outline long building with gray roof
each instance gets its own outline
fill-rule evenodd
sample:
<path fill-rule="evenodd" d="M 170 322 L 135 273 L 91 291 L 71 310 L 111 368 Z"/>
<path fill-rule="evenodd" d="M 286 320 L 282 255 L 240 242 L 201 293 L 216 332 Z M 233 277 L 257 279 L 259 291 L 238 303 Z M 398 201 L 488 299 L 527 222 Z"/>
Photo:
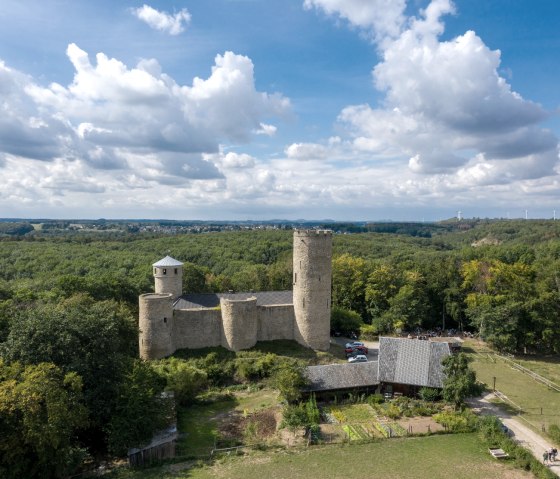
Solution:
<path fill-rule="evenodd" d="M 444 377 L 442 360 L 452 353 L 447 342 L 434 342 L 415 339 L 380 337 L 378 360 L 363 363 L 337 364 L 306 367 L 305 374 L 307 384 L 303 390 L 307 393 L 332 392 L 341 392 L 377 389 L 384 391 L 413 391 L 421 387 L 442 388 Z"/>

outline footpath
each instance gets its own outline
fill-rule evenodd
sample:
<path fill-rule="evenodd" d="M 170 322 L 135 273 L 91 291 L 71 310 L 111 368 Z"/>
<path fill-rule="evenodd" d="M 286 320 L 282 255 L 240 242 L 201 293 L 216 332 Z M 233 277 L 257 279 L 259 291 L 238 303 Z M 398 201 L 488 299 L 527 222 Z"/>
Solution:
<path fill-rule="evenodd" d="M 514 439 L 521 445 L 533 453 L 533 454 L 541 463 L 543 459 L 543 453 L 552 447 L 550 443 L 540 435 L 536 433 L 518 417 L 512 416 L 490 402 L 490 399 L 496 398 L 495 393 L 490 393 L 480 398 L 470 399 L 468 402 L 473 411 L 482 414 L 494 415 L 500 419 L 504 425 L 512 431 Z M 560 477 L 560 456 L 557 461 L 550 463 L 548 468 Z"/>

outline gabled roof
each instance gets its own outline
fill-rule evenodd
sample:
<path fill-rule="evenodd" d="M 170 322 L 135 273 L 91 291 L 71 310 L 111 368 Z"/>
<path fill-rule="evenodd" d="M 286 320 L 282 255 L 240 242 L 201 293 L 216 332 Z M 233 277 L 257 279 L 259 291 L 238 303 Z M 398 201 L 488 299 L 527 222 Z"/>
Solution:
<path fill-rule="evenodd" d="M 231 293 L 185 294 L 178 298 L 174 305 L 174 309 L 182 309 L 214 308 L 220 305 L 220 298 L 235 300 L 243 300 L 255 297 L 259 306 L 265 306 L 287 304 L 293 304 L 293 291 L 267 291 L 265 292 L 253 292 Z"/>
<path fill-rule="evenodd" d="M 415 339 L 381 337 L 379 345 L 379 381 L 383 382 L 442 388 L 444 376 L 441 361 L 450 354 L 449 344 Z"/>
<path fill-rule="evenodd" d="M 317 366 L 310 366 L 304 369 L 304 375 L 308 381 L 308 385 L 302 389 L 309 392 L 326 391 L 373 386 L 379 385 L 378 376 L 378 365 L 377 361 L 371 361 L 369 362 L 325 365 Z"/>
<path fill-rule="evenodd" d="M 169 256 L 167 256 L 152 265 L 155 267 L 172 267 L 183 266 L 183 263 Z"/>

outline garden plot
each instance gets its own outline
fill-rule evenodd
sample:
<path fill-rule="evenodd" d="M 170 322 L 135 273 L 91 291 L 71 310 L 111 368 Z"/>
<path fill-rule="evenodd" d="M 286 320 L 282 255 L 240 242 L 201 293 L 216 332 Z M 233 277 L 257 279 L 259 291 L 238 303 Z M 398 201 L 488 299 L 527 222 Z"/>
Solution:
<path fill-rule="evenodd" d="M 415 404 L 413 400 L 409 400 L 408 410 L 404 404 L 400 404 L 407 413 L 406 417 L 402 415 L 403 410 L 393 403 L 377 404 L 371 405 L 366 403 L 325 407 L 322 413 L 332 427 L 329 433 L 334 434 L 336 427 L 340 428 L 345 438 L 354 441 L 370 439 L 374 437 L 382 437 L 386 438 L 429 433 L 442 431 L 444 428 L 429 415 L 421 416 L 412 416 L 410 405 Z M 424 406 L 417 407 L 418 411 L 426 412 Z M 437 412 L 435 406 L 433 412 Z"/>

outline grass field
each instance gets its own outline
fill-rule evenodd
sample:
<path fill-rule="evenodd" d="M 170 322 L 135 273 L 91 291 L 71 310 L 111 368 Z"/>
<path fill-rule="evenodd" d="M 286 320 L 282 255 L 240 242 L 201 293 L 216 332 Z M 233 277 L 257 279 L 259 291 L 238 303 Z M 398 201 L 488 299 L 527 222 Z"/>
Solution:
<path fill-rule="evenodd" d="M 473 358 L 472 367 L 476 371 L 478 379 L 483 382 L 491 389 L 495 386 L 498 391 L 504 394 L 510 402 L 506 412 L 515 413 L 521 410 L 521 416 L 527 420 L 536 431 L 542 431 L 543 425 L 546 430 L 550 424 L 560 424 L 560 393 L 536 381 L 526 374 L 514 368 L 505 361 L 491 354 L 475 354 L 475 351 L 470 344 L 465 350 Z M 560 364 L 549 361 L 535 359 L 527 360 L 520 360 L 516 357 L 514 361 L 527 367 L 550 380 L 554 380 L 560 372 Z"/>
<path fill-rule="evenodd" d="M 123 470 L 109 475 L 109 479 L 176 479 L 180 478 L 199 479 L 307 479 L 311 478 L 336 479 L 351 477 L 360 477 L 402 479 L 447 479 L 451 476 L 455 479 L 521 479 L 534 477 L 529 473 L 513 469 L 511 464 L 493 459 L 475 434 L 459 434 L 455 435 L 437 435 L 426 437 L 385 440 L 369 444 L 317 447 L 301 450 L 284 450 L 280 452 L 254 452 L 244 456 L 223 458 L 211 465 L 196 466 L 182 471 L 170 472 L 169 466 L 137 471 Z"/>
<path fill-rule="evenodd" d="M 178 414 L 178 429 L 182 434 L 177 444 L 177 453 L 180 455 L 206 455 L 210 453 L 213 448 L 218 431 L 217 417 L 221 414 L 225 413 L 234 409 L 238 404 L 237 400 L 232 399 L 217 402 L 210 405 L 193 406 L 187 409 L 180 410 Z"/>

